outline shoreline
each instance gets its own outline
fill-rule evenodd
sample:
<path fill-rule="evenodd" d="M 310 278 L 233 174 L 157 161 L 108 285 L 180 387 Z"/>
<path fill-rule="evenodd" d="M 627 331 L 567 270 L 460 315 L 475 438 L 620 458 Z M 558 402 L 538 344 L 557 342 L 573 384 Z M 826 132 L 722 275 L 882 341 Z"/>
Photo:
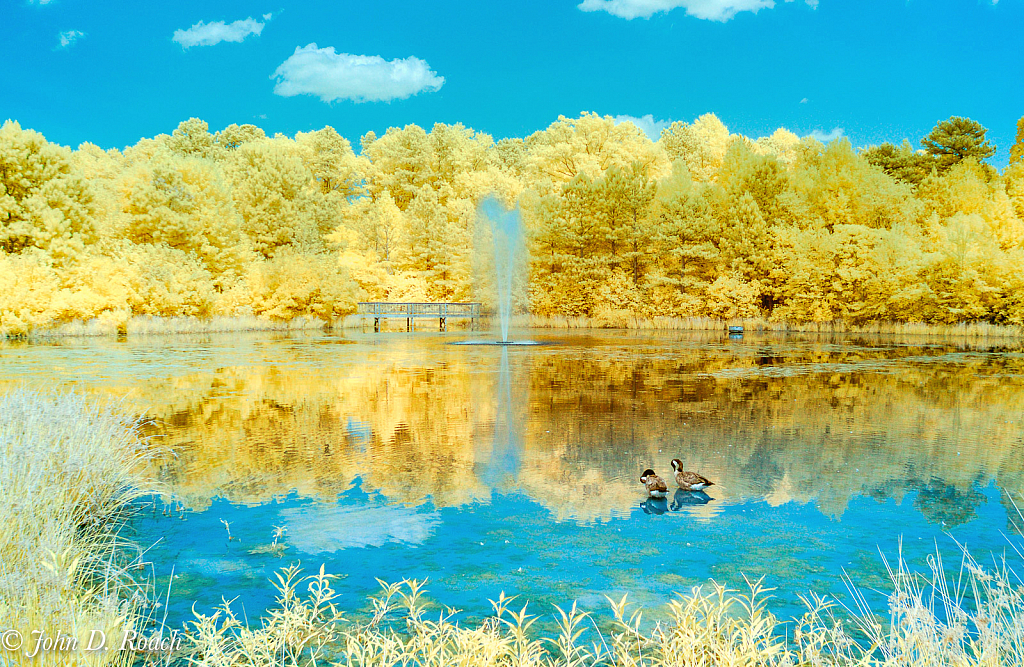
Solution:
<path fill-rule="evenodd" d="M 852 324 L 842 320 L 819 322 L 774 321 L 762 317 L 723 319 L 700 317 L 664 317 L 644 318 L 622 313 L 594 316 L 576 316 L 519 314 L 512 317 L 511 326 L 518 329 L 578 329 L 644 331 L 683 331 L 726 332 L 730 326 L 742 326 L 746 333 L 873 335 L 892 335 L 955 339 L 1024 339 L 1024 326 L 995 324 L 986 322 L 965 322 L 954 324 L 932 324 L 921 322 L 878 321 L 861 324 Z M 145 315 L 133 317 L 121 325 L 99 319 L 72 322 L 19 334 L 0 333 L 0 341 L 41 341 L 71 338 L 117 338 L 147 336 L 263 332 L 327 331 L 359 329 L 368 327 L 363 318 L 353 315 L 338 318 L 331 322 L 306 316 L 285 320 L 269 320 L 252 316 L 221 316 L 209 318 L 185 317 L 162 317 Z M 481 329 L 487 329 L 494 321 L 494 316 L 483 316 Z M 390 328 L 385 321 L 381 332 L 405 330 L 397 324 Z M 451 328 L 461 331 L 461 327 L 453 321 Z"/>

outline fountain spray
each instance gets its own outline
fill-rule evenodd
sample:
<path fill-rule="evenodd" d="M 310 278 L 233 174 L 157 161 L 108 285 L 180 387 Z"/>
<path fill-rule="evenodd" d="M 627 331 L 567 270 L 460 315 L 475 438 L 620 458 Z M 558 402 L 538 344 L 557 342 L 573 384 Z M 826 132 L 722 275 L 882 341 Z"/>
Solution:
<path fill-rule="evenodd" d="M 496 282 L 502 343 L 509 343 L 509 328 L 512 311 L 512 299 L 513 285 L 518 268 L 518 263 L 524 247 L 522 221 L 518 207 L 509 210 L 493 195 L 488 195 L 478 206 L 478 215 L 490 225 L 494 245 Z"/>

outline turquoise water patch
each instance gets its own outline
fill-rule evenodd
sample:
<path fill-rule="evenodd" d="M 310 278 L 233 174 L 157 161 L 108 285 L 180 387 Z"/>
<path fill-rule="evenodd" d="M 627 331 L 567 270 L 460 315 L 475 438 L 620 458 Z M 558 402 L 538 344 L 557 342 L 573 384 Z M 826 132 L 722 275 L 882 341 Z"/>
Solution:
<path fill-rule="evenodd" d="M 773 611 L 782 616 L 795 616 L 804 611 L 796 595 L 812 591 L 847 598 L 839 575 L 846 570 L 860 587 L 884 591 L 886 578 L 882 554 L 893 560 L 901 550 L 907 561 L 923 570 L 937 546 L 946 553 L 951 577 L 960 563 L 954 538 L 978 553 L 1006 551 L 1007 545 L 1000 533 L 1008 521 L 996 487 L 977 491 L 984 498 L 973 519 L 947 533 L 919 511 L 915 495 L 901 501 L 853 498 L 840 521 L 826 516 L 809 503 L 772 507 L 762 501 L 728 504 L 710 521 L 681 511 L 649 516 L 639 506 L 626 517 L 585 526 L 553 518 L 551 512 L 522 494 L 495 495 L 489 503 L 450 508 L 388 506 L 377 496 L 353 489 L 330 504 L 291 497 L 256 507 L 239 507 L 221 499 L 203 512 L 187 512 L 185 520 L 161 518 L 139 522 L 137 539 L 144 544 L 155 544 L 148 554 L 165 583 L 171 565 L 184 581 L 174 580 L 168 619 L 176 624 L 191 618 L 191 605 L 208 614 L 224 597 L 235 598 L 251 615 L 273 603 L 273 591 L 267 581 L 276 569 L 298 561 L 311 572 L 323 565 L 327 572 L 344 576 L 336 583 L 346 609 L 358 609 L 381 588 L 375 580 L 427 579 L 431 600 L 463 610 L 465 618 L 483 618 L 501 591 L 530 601 L 537 612 L 550 612 L 553 605 L 579 601 L 584 608 L 607 611 L 607 596 L 617 599 L 628 592 L 632 601 L 657 608 L 676 594 L 711 580 L 742 590 L 745 576 L 777 589 Z M 270 525 L 287 526 L 282 556 L 253 550 L 271 541 Z M 868 589 L 867 596 L 883 611 L 884 598 Z M 233 538 L 230 543 L 220 519 L 229 521 Z M 206 586 L 181 588 L 190 581 L 203 581 Z"/>

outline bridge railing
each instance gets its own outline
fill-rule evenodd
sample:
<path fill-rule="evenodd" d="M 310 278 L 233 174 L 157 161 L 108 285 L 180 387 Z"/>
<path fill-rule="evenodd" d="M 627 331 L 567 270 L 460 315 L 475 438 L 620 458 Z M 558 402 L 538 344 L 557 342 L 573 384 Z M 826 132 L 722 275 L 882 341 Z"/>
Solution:
<path fill-rule="evenodd" d="M 356 315 L 378 318 L 402 317 L 411 318 L 419 317 L 470 318 L 479 318 L 481 304 L 476 302 L 358 302 Z"/>

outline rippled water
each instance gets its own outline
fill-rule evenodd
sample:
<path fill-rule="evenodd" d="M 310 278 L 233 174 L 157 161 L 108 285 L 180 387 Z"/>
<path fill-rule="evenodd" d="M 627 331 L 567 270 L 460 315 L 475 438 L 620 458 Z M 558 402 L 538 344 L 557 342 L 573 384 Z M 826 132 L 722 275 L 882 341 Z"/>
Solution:
<path fill-rule="evenodd" d="M 149 433 L 174 452 L 158 469 L 170 500 L 146 512 L 133 526 L 164 586 L 174 566 L 170 619 L 178 622 L 236 595 L 251 619 L 274 598 L 267 577 L 292 561 L 345 576 L 338 586 L 351 610 L 361 608 L 379 579 L 428 578 L 433 599 L 479 617 L 501 590 L 544 605 L 578 600 L 590 609 L 603 607 L 605 594 L 654 605 L 709 578 L 739 588 L 745 574 L 778 588 L 777 614 L 800 613 L 797 594 L 812 590 L 844 597 L 843 569 L 862 587 L 885 587 L 881 551 L 892 559 L 900 548 L 917 565 L 939 546 L 954 569 L 959 563 L 955 538 L 979 554 L 1006 549 L 1003 532 L 1016 530 L 1011 500 L 1024 493 L 1024 355 L 1019 347 L 963 347 L 906 340 L 701 334 L 556 334 L 534 331 L 519 336 L 551 344 L 526 347 L 455 346 L 466 334 L 223 335 L 0 346 L 0 385 L 76 386 L 92 394 L 115 397 L 154 419 Z M 662 505 L 646 502 L 637 476 L 649 465 L 668 478 L 673 456 L 717 482 L 705 497 L 682 493 Z M 284 528 L 282 556 L 270 550 L 275 525 Z"/>

